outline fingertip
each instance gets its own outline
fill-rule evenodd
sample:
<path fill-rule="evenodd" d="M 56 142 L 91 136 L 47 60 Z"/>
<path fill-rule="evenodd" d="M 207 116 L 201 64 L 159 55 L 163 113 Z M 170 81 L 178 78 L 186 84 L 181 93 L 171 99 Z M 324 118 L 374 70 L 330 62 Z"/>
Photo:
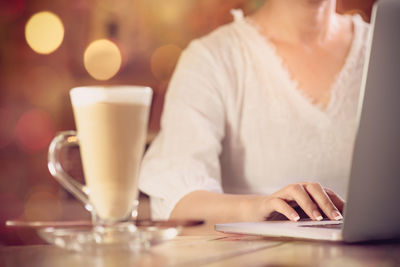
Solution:
<path fill-rule="evenodd" d="M 313 216 L 315 220 L 320 221 L 323 219 L 323 218 L 320 212 L 316 210 L 315 209 L 312 213 Z"/>
<path fill-rule="evenodd" d="M 293 213 L 291 214 L 289 219 L 295 222 L 299 221 L 300 217 L 297 213 Z"/>
<path fill-rule="evenodd" d="M 340 213 L 339 211 L 333 211 L 332 213 L 332 217 L 336 220 L 338 221 L 343 219 L 343 217 Z"/>

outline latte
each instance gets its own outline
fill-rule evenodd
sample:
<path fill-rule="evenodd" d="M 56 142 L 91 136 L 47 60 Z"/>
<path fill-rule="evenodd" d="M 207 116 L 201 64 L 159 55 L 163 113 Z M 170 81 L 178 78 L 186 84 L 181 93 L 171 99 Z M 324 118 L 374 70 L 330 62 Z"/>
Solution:
<path fill-rule="evenodd" d="M 122 94 L 113 93 L 114 89 L 97 89 L 106 92 L 102 97 L 90 97 L 91 90 L 98 90 L 90 89 L 84 93 L 77 90 L 71 92 L 71 96 L 80 145 L 81 155 L 86 184 L 89 189 L 89 200 L 94 207 L 96 214 L 104 221 L 119 221 L 130 217 L 132 210 L 133 204 L 137 198 L 138 190 L 138 172 L 144 149 L 150 105 L 141 99 Z"/>

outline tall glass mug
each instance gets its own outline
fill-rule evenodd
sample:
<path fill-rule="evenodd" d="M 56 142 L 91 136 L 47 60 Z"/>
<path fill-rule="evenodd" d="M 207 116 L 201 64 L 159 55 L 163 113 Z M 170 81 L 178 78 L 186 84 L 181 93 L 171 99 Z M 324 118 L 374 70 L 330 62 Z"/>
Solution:
<path fill-rule="evenodd" d="M 149 87 L 131 86 L 112 86 L 108 87 L 94 86 L 72 88 L 70 92 L 71 99 L 77 131 L 68 131 L 59 133 L 52 141 L 49 148 L 48 166 L 51 173 L 57 181 L 77 198 L 83 202 L 92 215 L 93 223 L 101 229 L 110 228 L 123 224 L 132 220 L 132 215 L 137 214 L 138 181 L 138 172 L 145 146 L 149 112 L 152 96 L 152 91 Z M 82 185 L 67 174 L 62 168 L 59 158 L 62 147 L 79 145 L 86 185 Z"/>

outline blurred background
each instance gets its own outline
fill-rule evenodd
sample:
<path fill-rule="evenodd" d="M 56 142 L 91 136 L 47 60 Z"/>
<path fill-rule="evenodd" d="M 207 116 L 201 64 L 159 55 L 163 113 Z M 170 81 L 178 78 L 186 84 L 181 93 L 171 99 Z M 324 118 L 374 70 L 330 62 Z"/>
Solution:
<path fill-rule="evenodd" d="M 30 244 L 40 242 L 34 232 L 26 229 L 6 228 L 3 223 L 8 219 L 29 220 L 66 220 L 89 219 L 89 214 L 50 175 L 47 169 L 47 149 L 51 140 L 58 131 L 75 129 L 68 92 L 73 86 L 103 84 L 129 84 L 150 86 L 154 91 L 149 128 L 149 141 L 157 134 L 165 95 L 170 77 L 181 52 L 191 40 L 206 34 L 221 25 L 232 21 L 231 8 L 241 8 L 247 15 L 263 4 L 263 0 L 73 0 L 0 0 L 0 245 Z M 338 12 L 343 13 L 359 13 L 368 22 L 374 0 L 338 0 Z M 78 150 L 66 151 L 66 156 L 70 160 L 63 163 L 72 175 L 83 181 Z M 148 218 L 148 210 L 143 208 L 139 210 L 139 217 Z"/>

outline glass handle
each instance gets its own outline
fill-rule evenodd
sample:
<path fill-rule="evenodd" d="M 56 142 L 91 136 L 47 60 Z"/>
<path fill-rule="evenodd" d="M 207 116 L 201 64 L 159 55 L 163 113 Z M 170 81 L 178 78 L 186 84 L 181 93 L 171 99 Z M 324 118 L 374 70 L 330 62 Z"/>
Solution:
<path fill-rule="evenodd" d="M 79 142 L 76 131 L 65 131 L 60 133 L 55 137 L 54 137 L 50 144 L 48 154 L 48 168 L 51 174 L 61 185 L 78 199 L 84 203 L 87 210 L 92 211 L 93 209 L 88 197 L 89 192 L 87 187 L 83 185 L 78 182 L 65 172 L 61 165 L 59 157 L 60 152 L 63 147 L 74 146 L 79 146 Z"/>

